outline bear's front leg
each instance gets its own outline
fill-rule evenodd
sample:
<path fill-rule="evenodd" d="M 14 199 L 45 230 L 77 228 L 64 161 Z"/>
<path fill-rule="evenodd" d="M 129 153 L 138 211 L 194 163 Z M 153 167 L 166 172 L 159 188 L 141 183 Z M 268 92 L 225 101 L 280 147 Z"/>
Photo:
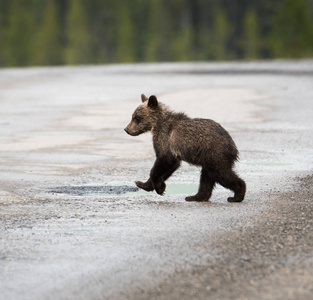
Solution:
<path fill-rule="evenodd" d="M 153 167 L 150 172 L 150 179 L 155 190 L 159 195 L 163 195 L 165 191 L 166 187 L 166 185 L 164 181 L 165 180 L 169 177 L 167 174 L 169 170 L 173 168 L 173 163 L 172 163 L 166 158 L 157 158 L 155 162 Z M 165 174 L 165 178 L 163 177 Z"/>
<path fill-rule="evenodd" d="M 167 180 L 172 174 L 180 165 L 180 161 L 174 158 L 168 158 L 162 157 L 164 158 L 157 158 L 155 162 L 153 167 L 150 172 L 150 178 L 145 182 L 136 181 L 135 183 L 138 187 L 147 191 L 151 191 L 156 190 L 156 191 L 159 195 L 163 195 L 165 191 L 166 187 L 165 180 Z"/>

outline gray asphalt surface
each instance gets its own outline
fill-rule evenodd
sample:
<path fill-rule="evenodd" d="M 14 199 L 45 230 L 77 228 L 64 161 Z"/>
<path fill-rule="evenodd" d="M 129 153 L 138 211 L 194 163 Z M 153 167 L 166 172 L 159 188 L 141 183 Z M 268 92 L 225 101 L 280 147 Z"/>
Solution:
<path fill-rule="evenodd" d="M 279 61 L 254 63 L 198 63 L 56 68 L 14 69 L 0 70 L 0 299 L 313 299 L 313 208 L 312 199 L 313 141 L 312 137 L 313 93 L 313 61 Z M 243 203 L 227 203 L 229 191 L 217 186 L 209 203 L 186 203 L 183 198 L 196 190 L 199 178 L 199 169 L 185 164 L 169 179 L 166 196 L 137 191 L 132 181 L 147 179 L 154 157 L 150 135 L 135 138 L 127 136 L 123 131 L 140 99 L 141 93 L 158 95 L 160 100 L 173 107 L 192 115 L 215 119 L 230 131 L 240 151 L 240 161 L 237 165 L 237 171 L 247 184 L 247 196 Z"/>

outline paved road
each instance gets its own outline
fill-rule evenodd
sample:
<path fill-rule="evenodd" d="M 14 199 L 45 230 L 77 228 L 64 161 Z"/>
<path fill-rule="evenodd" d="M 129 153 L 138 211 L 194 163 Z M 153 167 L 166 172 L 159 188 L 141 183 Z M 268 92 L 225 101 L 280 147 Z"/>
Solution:
<path fill-rule="evenodd" d="M 86 67 L 17 69 L 0 70 L 0 299 L 311 299 L 313 291 L 313 208 L 312 199 L 313 141 L 312 136 L 313 88 L 313 61 L 280 61 L 279 62 L 198 64 L 164 64 Z M 133 180 L 145 180 L 153 163 L 154 155 L 149 134 L 136 138 L 127 135 L 122 131 L 139 102 L 141 93 L 158 95 L 160 100 L 177 110 L 184 111 L 191 115 L 215 119 L 230 131 L 240 151 L 240 161 L 237 165 L 237 172 L 246 180 L 248 189 L 246 200 L 239 204 L 227 203 L 229 191 L 217 186 L 209 203 L 186 203 L 183 198 L 197 189 L 199 169 L 185 164 L 169 180 L 166 196 L 136 191 Z"/>

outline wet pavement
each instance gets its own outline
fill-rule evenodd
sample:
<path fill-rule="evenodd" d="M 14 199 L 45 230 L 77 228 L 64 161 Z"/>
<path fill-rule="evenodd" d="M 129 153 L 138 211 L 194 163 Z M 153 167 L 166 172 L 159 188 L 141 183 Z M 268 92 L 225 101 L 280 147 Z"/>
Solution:
<path fill-rule="evenodd" d="M 313 142 L 312 138 L 313 84 L 313 61 L 278 61 L 277 62 L 239 63 L 155 64 L 60 68 L 0 69 L 0 299 L 253 299 L 307 299 L 313 292 L 312 201 Z M 240 161 L 235 168 L 247 184 L 247 195 L 243 204 L 228 203 L 226 199 L 231 193 L 219 186 L 214 190 L 210 203 L 186 203 L 184 197 L 196 192 L 199 179 L 199 168 L 185 164 L 168 180 L 165 196 L 139 191 L 134 184 L 134 180 L 146 180 L 153 164 L 154 156 L 150 134 L 132 138 L 123 131 L 140 99 L 141 93 L 158 95 L 159 100 L 176 110 L 185 112 L 191 116 L 211 118 L 221 123 L 230 132 L 240 151 Z"/>

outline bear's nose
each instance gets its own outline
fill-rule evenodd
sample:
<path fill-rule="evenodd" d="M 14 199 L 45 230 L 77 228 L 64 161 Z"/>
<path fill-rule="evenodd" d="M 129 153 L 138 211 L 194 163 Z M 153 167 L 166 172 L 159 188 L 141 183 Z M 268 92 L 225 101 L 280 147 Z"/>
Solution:
<path fill-rule="evenodd" d="M 124 130 L 127 134 L 128 132 L 127 126 L 125 129 L 124 127 Z"/>

